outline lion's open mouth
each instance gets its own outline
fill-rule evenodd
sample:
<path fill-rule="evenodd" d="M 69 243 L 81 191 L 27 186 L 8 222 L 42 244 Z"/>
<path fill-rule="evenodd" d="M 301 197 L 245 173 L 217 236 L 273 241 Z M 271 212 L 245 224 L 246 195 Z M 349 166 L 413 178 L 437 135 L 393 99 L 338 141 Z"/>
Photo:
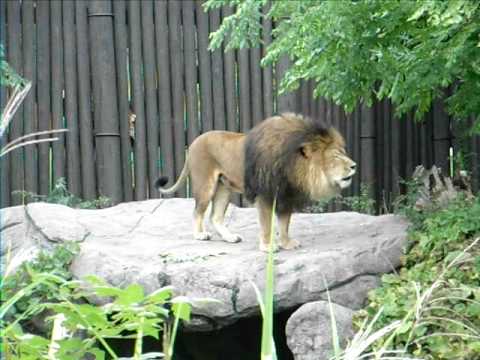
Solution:
<path fill-rule="evenodd" d="M 346 177 L 345 177 L 340 180 L 344 181 L 348 181 L 352 179 L 353 175 L 351 175 Z"/>

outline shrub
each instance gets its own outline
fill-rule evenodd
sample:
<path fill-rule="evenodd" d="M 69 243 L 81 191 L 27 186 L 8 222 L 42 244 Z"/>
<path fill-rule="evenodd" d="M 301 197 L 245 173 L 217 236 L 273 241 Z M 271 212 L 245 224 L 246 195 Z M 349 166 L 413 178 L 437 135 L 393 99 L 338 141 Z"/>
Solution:
<path fill-rule="evenodd" d="M 381 347 L 385 341 L 391 341 L 394 349 L 405 350 L 412 355 L 426 359 L 472 360 L 480 358 L 480 248 L 477 243 L 480 232 L 480 199 L 467 200 L 460 197 L 446 208 L 424 214 L 423 220 L 415 219 L 416 225 L 409 233 L 409 250 L 402 260 L 402 268 L 399 273 L 384 275 L 382 286 L 370 293 L 368 306 L 357 315 L 355 322 L 358 327 L 368 317 L 374 317 L 382 307 L 376 326 L 383 327 L 399 319 L 408 319 L 392 339 L 381 339 L 374 347 Z"/>
<path fill-rule="evenodd" d="M 83 200 L 73 194 L 68 190 L 66 182 L 64 178 L 58 178 L 53 188 L 48 195 L 38 195 L 34 193 L 25 191 L 14 191 L 14 193 L 20 194 L 24 197 L 26 201 L 35 202 L 41 201 L 49 203 L 59 204 L 71 207 L 85 209 L 95 209 L 108 207 L 112 205 L 111 201 L 108 197 L 101 196 L 96 199 L 90 200 Z"/>
<path fill-rule="evenodd" d="M 180 319 L 188 321 L 190 317 L 191 301 L 184 297 L 173 297 L 172 287 L 161 288 L 147 295 L 139 284 L 131 284 L 123 289 L 117 288 L 94 276 L 90 276 L 81 281 L 71 279 L 71 275 L 67 268 L 77 251 L 75 247 L 62 246 L 57 247 L 52 254 L 41 253 L 37 260 L 23 264 L 14 274 L 4 277 L 0 286 L 2 301 L 0 308 L 0 335 L 3 340 L 0 354 L 2 358 L 27 360 L 50 359 L 66 360 L 83 359 L 87 353 L 98 359 L 104 359 L 107 353 L 111 359 L 119 359 L 106 340 L 110 338 L 134 338 L 133 359 L 151 359 L 160 357 L 168 360 L 172 359 L 175 338 Z M 163 342 L 164 353 L 142 353 L 143 336 L 151 336 Z M 31 320 L 40 313 L 47 316 L 44 320 L 51 324 L 40 331 L 33 329 L 30 325 Z M 84 300 L 92 297 L 102 298 L 106 303 L 103 307 L 89 304 Z"/>

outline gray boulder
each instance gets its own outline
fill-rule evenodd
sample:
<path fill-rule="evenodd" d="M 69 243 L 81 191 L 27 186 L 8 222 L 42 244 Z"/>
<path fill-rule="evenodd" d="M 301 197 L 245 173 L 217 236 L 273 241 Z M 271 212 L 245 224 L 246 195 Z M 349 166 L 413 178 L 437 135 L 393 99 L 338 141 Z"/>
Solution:
<path fill-rule="evenodd" d="M 81 242 L 81 252 L 70 268 L 77 278 L 94 273 L 115 286 L 125 286 L 134 282 L 142 284 L 149 292 L 166 285 L 172 285 L 177 293 L 194 298 L 215 298 L 221 303 L 204 302 L 195 304 L 193 321 L 187 326 L 194 330 L 210 330 L 234 323 L 239 318 L 258 315 L 259 309 L 251 282 L 264 289 L 266 255 L 258 250 L 258 230 L 256 209 L 230 206 L 225 221 L 233 232 L 241 234 L 245 241 L 235 244 L 227 243 L 215 238 L 211 241 L 195 241 L 192 235 L 192 213 L 194 204 L 191 199 L 159 199 L 139 202 L 125 203 L 103 210 L 75 210 L 59 205 L 38 203 L 1 210 L 2 228 L 2 255 L 9 244 L 12 251 L 11 268 L 35 255 L 41 249 L 47 249 L 63 241 L 72 240 Z M 303 244 L 299 250 L 281 251 L 275 255 L 276 275 L 276 309 L 280 311 L 325 298 L 325 289 L 327 284 L 335 303 L 357 309 L 363 304 L 367 291 L 378 284 L 378 276 L 398 266 L 406 236 L 407 221 L 396 215 L 372 216 L 349 212 L 321 214 L 295 214 L 292 219 L 291 235 Z"/>
<path fill-rule="evenodd" d="M 287 323 L 286 327 L 287 343 L 294 356 L 295 360 L 325 360 L 330 359 L 333 355 L 333 338 L 331 322 L 333 313 L 341 347 L 345 345 L 347 339 L 353 336 L 352 319 L 354 311 L 347 307 L 332 303 L 332 312 L 327 301 L 318 301 L 305 304 L 292 314 Z"/>

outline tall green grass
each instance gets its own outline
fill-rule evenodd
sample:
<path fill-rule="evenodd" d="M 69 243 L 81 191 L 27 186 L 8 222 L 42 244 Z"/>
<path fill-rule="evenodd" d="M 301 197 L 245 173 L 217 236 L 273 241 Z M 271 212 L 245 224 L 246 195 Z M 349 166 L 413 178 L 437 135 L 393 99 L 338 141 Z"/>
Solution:
<path fill-rule="evenodd" d="M 277 360 L 277 356 L 273 334 L 273 303 L 275 284 L 274 280 L 275 276 L 274 261 L 274 254 L 276 250 L 274 233 L 275 227 L 275 218 L 276 198 L 275 196 L 272 209 L 269 250 L 267 257 L 265 288 L 265 293 L 263 298 L 257 286 L 252 281 L 251 284 L 255 291 L 260 308 L 263 320 L 262 325 L 261 352 L 261 360 Z"/>

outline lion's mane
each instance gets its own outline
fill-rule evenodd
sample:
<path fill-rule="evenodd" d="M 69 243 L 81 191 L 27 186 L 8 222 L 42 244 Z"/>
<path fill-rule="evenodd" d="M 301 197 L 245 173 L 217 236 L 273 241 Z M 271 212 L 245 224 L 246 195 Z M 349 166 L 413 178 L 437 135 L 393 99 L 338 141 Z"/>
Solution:
<path fill-rule="evenodd" d="M 308 118 L 296 114 L 286 113 L 266 120 L 255 127 L 247 134 L 245 148 L 245 166 L 244 170 L 245 194 L 248 201 L 252 202 L 259 196 L 271 203 L 277 194 L 276 213 L 282 213 L 301 209 L 310 202 L 310 197 L 305 180 L 302 184 L 303 177 L 312 176 L 309 162 L 302 154 L 301 150 L 305 144 L 311 144 L 318 147 L 319 143 L 330 136 L 329 129 L 323 122 L 315 122 Z"/>

